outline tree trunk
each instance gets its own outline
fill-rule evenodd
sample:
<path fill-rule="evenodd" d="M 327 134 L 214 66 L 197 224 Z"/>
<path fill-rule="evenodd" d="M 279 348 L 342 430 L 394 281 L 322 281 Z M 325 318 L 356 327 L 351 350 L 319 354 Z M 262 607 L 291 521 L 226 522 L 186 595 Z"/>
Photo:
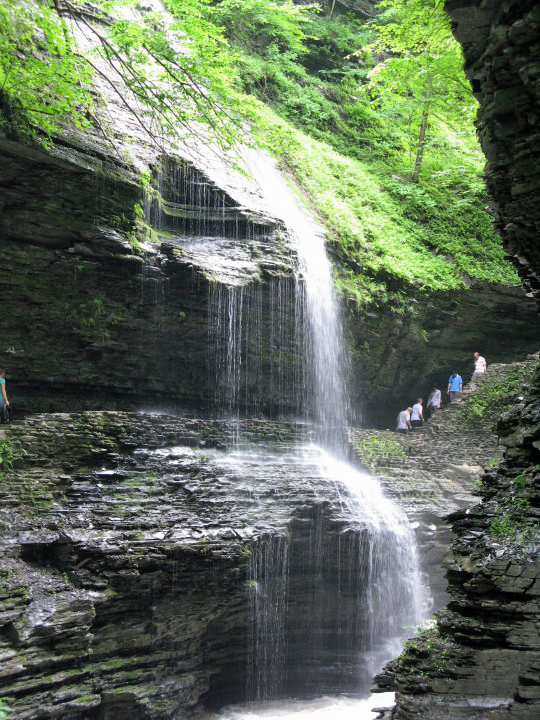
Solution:
<path fill-rule="evenodd" d="M 333 0 L 332 3 L 329 15 L 329 19 L 333 19 L 332 18 L 334 11 L 336 3 L 336 0 Z"/>
<path fill-rule="evenodd" d="M 416 155 L 414 167 L 411 177 L 411 181 L 415 183 L 419 181 L 423 158 L 425 143 L 428 126 L 428 110 L 425 108 L 422 115 Z"/>
<path fill-rule="evenodd" d="M 432 86 L 432 76 L 429 76 L 428 85 L 426 95 L 426 100 L 422 115 L 414 168 L 411 177 L 411 181 L 415 183 L 419 181 L 422 165 L 424 153 L 427 131 L 429 126 L 428 122 L 429 118 L 429 109 Z"/>

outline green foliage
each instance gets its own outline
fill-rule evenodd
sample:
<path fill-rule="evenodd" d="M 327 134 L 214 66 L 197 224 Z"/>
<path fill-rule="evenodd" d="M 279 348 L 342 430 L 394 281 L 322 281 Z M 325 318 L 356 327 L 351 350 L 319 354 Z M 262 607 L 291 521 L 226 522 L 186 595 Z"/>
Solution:
<path fill-rule="evenodd" d="M 8 704 L 10 698 L 2 697 L 0 700 L 0 720 L 8 720 L 9 715 L 12 711 Z"/>
<path fill-rule="evenodd" d="M 365 465 L 373 467 L 378 465 L 382 465 L 388 460 L 401 458 L 406 459 L 407 455 L 401 443 L 393 438 L 391 433 L 383 433 L 359 440 L 354 444 L 362 461 Z"/>
<path fill-rule="evenodd" d="M 22 456 L 22 453 L 14 449 L 12 440 L 9 438 L 0 439 L 0 477 L 11 471 L 15 461 Z"/>
<path fill-rule="evenodd" d="M 433 291 L 464 287 L 467 276 L 497 282 L 514 283 L 515 273 L 506 261 L 499 239 L 492 232 L 488 218 L 481 208 L 456 189 L 451 192 L 455 205 L 449 205 L 443 189 L 437 186 L 403 184 L 377 167 L 337 153 L 325 144 L 314 140 L 265 109 L 259 112 L 258 123 L 264 129 L 255 137 L 273 152 L 280 152 L 283 166 L 293 174 L 332 233 L 343 262 L 338 279 L 340 290 L 361 304 L 371 303 L 387 305 L 398 311 L 406 305 L 410 296 Z M 461 218 L 455 215 L 455 206 L 462 208 Z"/>
<path fill-rule="evenodd" d="M 497 538 L 502 538 L 522 544 L 539 537 L 540 530 L 535 511 L 532 507 L 531 498 L 534 498 L 536 488 L 540 474 L 540 465 L 534 465 L 525 469 L 514 477 L 505 497 L 499 504 L 497 513 L 489 525 L 489 532 Z"/>
<path fill-rule="evenodd" d="M 79 127 L 86 127 L 89 123 L 88 115 L 92 110 L 94 103 L 89 91 L 89 83 L 92 75 L 90 66 L 76 52 L 74 38 L 66 21 L 47 3 L 34 3 L 23 0 L 12 0 L 7 4 L 0 4 L 0 127 L 5 131 L 22 135 L 32 135 L 37 127 L 47 138 L 61 130 L 62 126 L 68 119 Z"/>
<path fill-rule="evenodd" d="M 529 499 L 524 497 L 513 497 L 501 505 L 501 512 L 489 523 L 489 532 L 494 536 L 499 538 L 518 539 L 526 540 L 531 539 L 534 535 L 534 527 L 530 525 L 527 514 L 531 504 Z"/>
<path fill-rule="evenodd" d="M 413 180 L 418 181 L 431 124 L 439 124 L 439 133 L 447 126 L 471 131 L 477 104 L 464 74 L 461 50 L 451 31 L 449 17 L 445 14 L 442 0 L 386 0 L 378 4 L 378 16 L 376 20 L 376 38 L 372 45 L 374 49 L 391 55 L 376 65 L 370 74 L 370 81 L 364 89 L 379 107 L 392 108 L 403 117 L 408 138 L 409 152 L 409 171 Z"/>
<path fill-rule="evenodd" d="M 517 275 L 509 263 L 484 209 L 483 162 L 470 120 L 471 96 L 461 65 L 461 55 L 438 8 L 437 21 L 441 25 L 447 59 L 456 75 L 455 86 L 467 93 L 468 116 L 460 99 L 456 118 L 447 112 L 443 122 L 433 113 L 420 184 L 407 181 L 411 168 L 411 118 L 402 108 L 396 90 L 371 101 L 374 80 L 367 77 L 375 65 L 370 49 L 382 27 L 368 27 L 350 18 L 330 21 L 320 16 L 312 16 L 311 24 L 303 25 L 308 52 L 271 61 L 253 52 L 243 55 L 241 74 L 245 89 L 260 98 L 267 107 L 250 103 L 256 141 L 281 157 L 283 167 L 293 175 L 331 232 L 341 261 L 337 281 L 342 293 L 362 305 L 370 303 L 388 306 L 397 312 L 406 312 L 412 295 L 468 286 L 470 279 L 516 285 Z"/>
<path fill-rule="evenodd" d="M 513 369 L 510 375 L 504 380 L 481 386 L 475 392 L 462 406 L 460 411 L 466 423 L 471 424 L 478 422 L 495 422 L 502 412 L 510 408 L 514 403 L 515 399 L 532 380 L 535 370 L 533 364 Z"/>
<path fill-rule="evenodd" d="M 381 304 L 406 313 L 412 296 L 466 286 L 472 280 L 512 284 L 518 282 L 484 209 L 481 157 L 470 118 L 475 106 L 462 69 L 459 49 L 452 37 L 440 0 L 391 0 L 379 4 L 376 21 L 367 25 L 351 15 L 327 18 L 313 5 L 297 4 L 289 0 L 166 0 L 169 14 L 145 10 L 138 0 L 98 0 L 91 12 L 81 0 L 70 0 L 59 15 L 52 1 L 14 0 L 9 9 L 2 9 L 0 76 L 3 124 L 11 130 L 51 137 L 69 121 L 81 126 L 93 124 L 115 145 L 114 133 L 106 125 L 91 77 L 132 115 L 139 132 L 156 145 L 183 141 L 193 135 L 205 145 L 212 139 L 227 147 L 246 140 L 248 122 L 255 142 L 274 153 L 301 186 L 331 234 L 340 263 L 338 285 L 343 294 L 361 304 Z M 418 124 L 429 104 L 429 120 L 419 183 L 409 182 L 418 139 Z M 83 49 L 74 39 L 86 34 L 94 49 Z M 132 234 L 132 223 L 118 217 L 118 227 Z M 116 81 L 128 88 L 119 94 Z M 392 54 L 381 54 L 381 48 L 392 48 Z"/>
<path fill-rule="evenodd" d="M 232 85 L 236 76 L 227 53 L 221 30 L 207 19 L 208 0 L 168 0 L 167 6 L 174 16 L 140 10 L 138 0 L 97 0 L 91 12 L 81 0 L 60 3 L 14 0 L 10 8 L 0 8 L 0 88 L 4 126 L 19 135 L 23 132 L 52 137 L 71 121 L 80 127 L 94 123 L 114 146 L 112 134 L 93 112 L 95 102 L 90 85 L 92 78 L 98 78 L 105 90 L 123 105 L 143 134 L 156 145 L 162 146 L 165 134 L 171 139 L 196 135 L 207 143 L 211 138 L 227 146 L 236 141 L 240 130 L 232 103 Z M 197 122 L 205 126 L 205 133 L 197 131 Z M 80 41 L 81 37 L 86 38 L 84 48 Z M 125 89 L 118 89 L 119 81 Z"/>
<path fill-rule="evenodd" d="M 296 5 L 290 0 L 220 0 L 213 9 L 212 18 L 216 24 L 225 28 L 228 37 L 245 52 L 262 56 L 270 60 L 278 61 L 280 55 L 295 57 L 307 51 L 304 44 L 305 37 L 303 25 L 308 22 L 307 13 L 317 5 Z"/>

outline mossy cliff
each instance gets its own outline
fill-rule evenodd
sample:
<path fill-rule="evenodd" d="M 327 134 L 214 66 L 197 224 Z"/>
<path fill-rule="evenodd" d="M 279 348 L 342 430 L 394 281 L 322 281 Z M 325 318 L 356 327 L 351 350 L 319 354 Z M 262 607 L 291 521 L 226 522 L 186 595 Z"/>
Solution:
<path fill-rule="evenodd" d="M 397 708 L 386 715 L 393 718 L 447 718 L 537 718 L 540 706 L 539 670 L 540 654 L 537 626 L 540 615 L 539 499 L 540 437 L 540 374 L 538 370 L 529 390 L 512 409 L 505 412 L 498 423 L 499 442 L 505 449 L 503 462 L 484 474 L 479 489 L 482 502 L 467 511 L 454 514 L 453 520 L 456 536 L 447 563 L 451 600 L 446 609 L 440 613 L 435 626 L 412 641 L 405 653 L 379 679 L 380 686 L 397 688 Z M 483 3 L 448 0 L 446 6 L 455 24 L 456 35 L 463 45 L 468 75 L 481 105 L 479 116 L 479 134 L 488 160 L 487 182 L 497 209 L 498 227 L 530 295 L 538 297 L 540 267 L 537 236 L 540 209 L 537 200 L 539 139 L 536 122 L 540 107 L 538 75 L 540 71 L 538 37 L 540 22 L 537 3 L 520 1 Z"/>
<path fill-rule="evenodd" d="M 243 413 L 296 414 L 298 401 L 282 390 L 299 370 L 298 327 L 294 326 L 296 260 L 277 208 L 263 201 L 260 190 L 265 178 L 242 175 L 212 147 L 187 148 L 183 156 L 156 148 L 136 125 L 117 95 L 98 76 L 94 84 L 104 100 L 100 112 L 114 120 L 115 148 L 91 122 L 84 132 L 68 127 L 45 148 L 18 141 L 15 131 L 0 136 L 2 206 L 0 225 L 4 314 L 0 362 L 7 367 L 9 384 L 19 411 L 95 408 L 173 408 L 197 414 L 218 411 L 227 379 L 216 347 L 227 342 L 224 319 L 227 307 L 235 308 L 239 343 L 256 364 L 240 363 Z M 348 72 L 357 79 L 360 61 L 342 61 L 344 42 L 358 46 L 362 29 L 341 15 L 331 24 L 316 19 L 307 54 L 274 69 L 267 98 L 257 91 L 255 140 L 275 153 L 326 232 L 347 321 L 347 341 L 353 355 L 351 391 L 358 413 L 373 422 L 388 423 L 406 396 L 423 391 L 426 384 L 443 381 L 456 364 L 466 376 L 474 349 L 481 349 L 490 361 L 508 362 L 536 349 L 535 329 L 539 326 L 533 305 L 525 299 L 492 231 L 479 194 L 475 151 L 460 152 L 472 189 L 462 193 L 457 169 L 442 183 L 415 185 L 372 159 L 380 142 L 386 153 L 404 156 L 404 142 L 362 105 L 358 128 L 346 99 L 350 92 Z M 336 81 L 324 77 L 329 54 L 339 59 Z M 252 64 L 263 71 L 262 63 L 264 47 L 253 51 Z M 317 126 L 317 117 L 327 116 L 334 133 Z M 318 112 L 301 114 L 308 95 Z M 249 91 L 249 69 L 239 70 L 245 91 Z M 432 177 L 445 177 L 434 154 Z M 338 4 L 338 11 L 351 10 L 350 4 Z M 459 203 L 459 223 L 452 202 Z"/>

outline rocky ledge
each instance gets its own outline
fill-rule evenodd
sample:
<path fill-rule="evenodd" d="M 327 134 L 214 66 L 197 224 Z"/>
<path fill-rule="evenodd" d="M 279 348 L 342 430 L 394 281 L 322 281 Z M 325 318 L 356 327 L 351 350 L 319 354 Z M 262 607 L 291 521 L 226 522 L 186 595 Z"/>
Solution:
<path fill-rule="evenodd" d="M 362 560 L 363 543 L 370 542 L 369 530 L 357 508 L 347 501 L 347 492 L 321 473 L 319 459 L 303 427 L 291 423 L 198 421 L 165 416 L 115 412 L 36 415 L 2 432 L 3 472 L 1 476 L 0 677 L 15 720 L 164 720 L 198 714 L 202 708 L 248 697 L 264 697 L 268 678 L 291 695 L 358 687 L 358 651 L 368 636 L 361 608 L 366 604 L 365 589 L 375 582 Z M 263 653 L 256 653 L 267 634 L 276 639 Z M 286 668 L 277 676 L 274 667 Z"/>
<path fill-rule="evenodd" d="M 528 394 L 502 416 L 498 424 L 499 443 L 505 448 L 503 461 L 482 475 L 478 490 L 483 502 L 470 508 L 456 511 L 450 517 L 456 537 L 446 563 L 451 599 L 446 608 L 437 615 L 435 624 L 410 641 L 401 657 L 389 665 L 377 679 L 379 690 L 397 690 L 397 707 L 388 715 L 394 720 L 421 718 L 432 720 L 451 720 L 499 718 L 533 720 L 540 713 L 540 642 L 538 634 L 540 607 L 540 373 L 537 372 Z"/>

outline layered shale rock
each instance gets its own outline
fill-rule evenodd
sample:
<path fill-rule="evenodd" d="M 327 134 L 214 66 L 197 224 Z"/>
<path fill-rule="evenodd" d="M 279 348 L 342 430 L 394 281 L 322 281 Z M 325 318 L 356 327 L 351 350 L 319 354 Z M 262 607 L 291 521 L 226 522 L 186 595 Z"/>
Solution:
<path fill-rule="evenodd" d="M 463 47 L 466 71 L 480 105 L 478 120 L 479 137 L 487 159 L 486 174 L 488 189 L 494 202 L 497 226 L 530 295 L 537 296 L 540 290 L 539 270 L 540 254 L 537 238 L 540 230 L 540 208 L 538 203 L 540 139 L 540 10 L 535 0 L 495 0 L 491 2 L 452 0 L 446 0 L 446 8 L 453 22 L 455 35 Z"/>
<path fill-rule="evenodd" d="M 364 518 L 348 503 L 346 491 L 324 476 L 302 425 L 248 421 L 238 424 L 116 412 L 36 415 L 9 429 L 7 436 L 16 452 L 25 453 L 1 477 L 0 675 L 3 695 L 9 696 L 14 720 L 113 720 L 163 720 L 199 714 L 203 707 L 257 695 L 259 682 L 267 682 L 266 662 L 286 692 L 292 695 L 358 687 L 358 652 L 366 641 L 369 614 L 360 618 L 369 582 L 368 569 L 358 556 L 367 530 Z M 264 654 L 256 652 L 270 630 L 273 644 L 280 635 L 275 628 L 280 622 L 287 644 L 265 645 Z"/>
<path fill-rule="evenodd" d="M 539 486 L 540 388 L 537 377 L 526 399 L 503 415 L 498 427 L 500 443 L 506 448 L 503 461 L 482 476 L 479 492 L 483 502 L 468 509 L 455 512 L 450 516 L 457 538 L 446 561 L 451 599 L 446 608 L 437 615 L 436 624 L 413 640 L 400 658 L 389 665 L 377 679 L 380 688 L 397 690 L 397 706 L 391 716 L 397 720 L 413 718 L 440 719 L 487 718 L 493 715 L 504 718 L 537 718 L 540 706 L 540 645 L 537 628 L 540 611 L 540 507 Z"/>
<path fill-rule="evenodd" d="M 6 140 L 0 140 L 2 201 L 0 229 L 5 258 L 0 271 L 5 309 L 0 360 L 7 368 L 12 395 L 20 411 L 114 408 L 167 408 L 210 413 L 237 403 L 246 414 L 298 415 L 299 399 L 286 390 L 301 373 L 303 319 L 295 277 L 297 261 L 285 227 L 265 201 L 255 179 L 225 174 L 223 168 L 206 167 L 206 173 L 188 161 L 161 157 L 151 159 L 150 190 L 142 184 L 141 175 L 99 145 L 97 139 L 76 137 L 46 153 Z M 524 302 L 518 289 L 490 286 L 446 294 L 419 305 L 415 314 L 405 318 L 377 309 L 363 313 L 351 308 L 347 319 L 354 352 L 353 392 L 355 403 L 371 422 L 389 422 L 384 408 L 398 402 L 404 387 L 410 388 L 466 362 L 478 344 L 491 360 L 507 361 L 535 349 L 534 334 L 524 329 L 538 326 L 533 306 Z M 236 365 L 238 389 L 231 395 L 230 360 Z"/>

